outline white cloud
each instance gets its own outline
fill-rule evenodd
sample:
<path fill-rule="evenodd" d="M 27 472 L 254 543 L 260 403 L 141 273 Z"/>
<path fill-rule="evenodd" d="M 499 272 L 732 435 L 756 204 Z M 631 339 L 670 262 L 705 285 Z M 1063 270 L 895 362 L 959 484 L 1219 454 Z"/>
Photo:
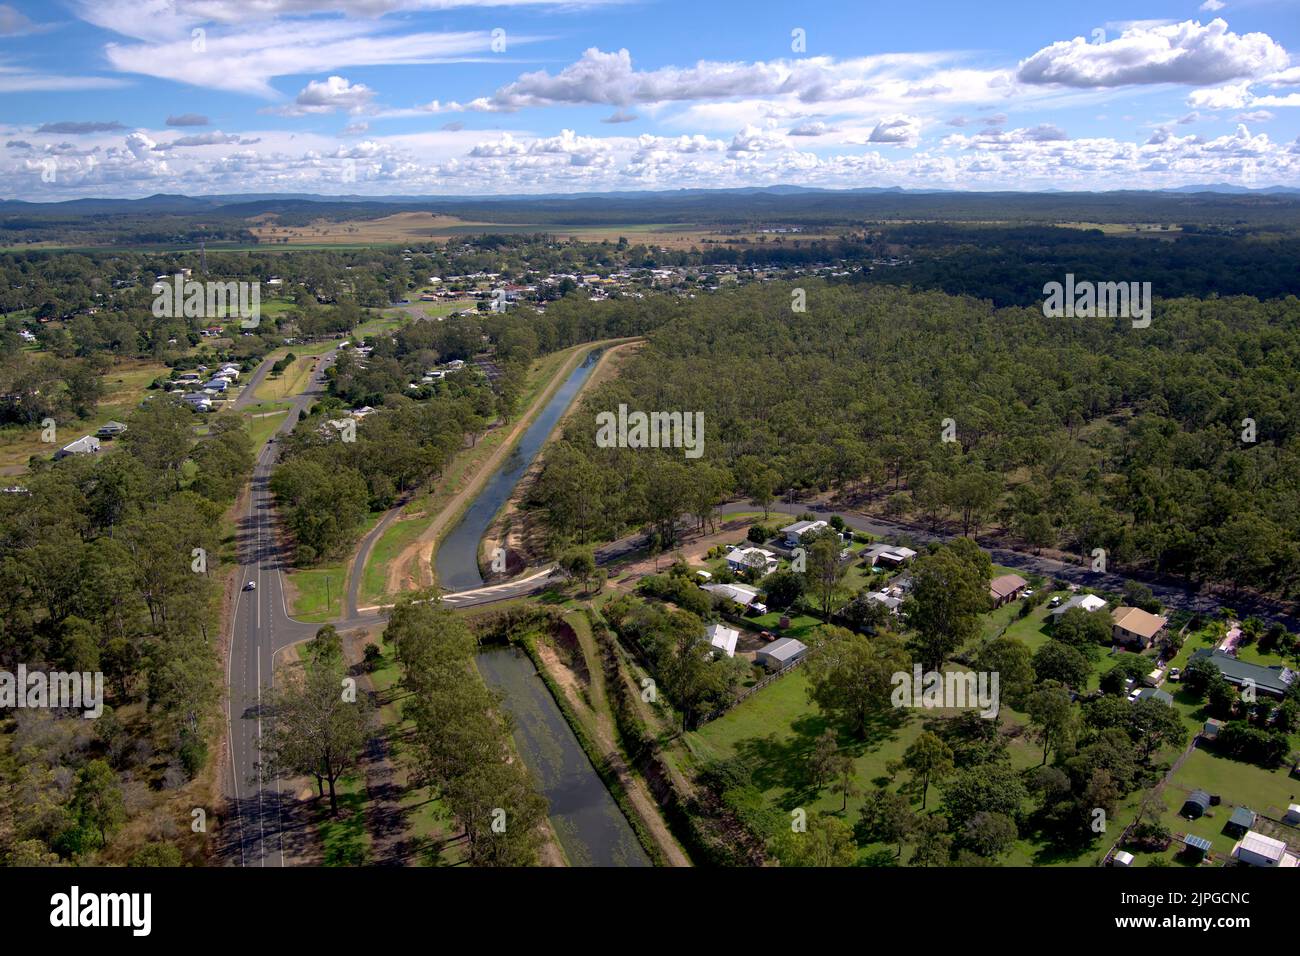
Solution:
<path fill-rule="evenodd" d="M 344 77 L 333 75 L 322 81 L 311 81 L 298 94 L 293 105 L 284 109 L 285 114 L 291 115 L 332 113 L 341 110 L 357 113 L 365 109 L 374 98 L 375 92 L 363 84 L 352 84 Z"/>
<path fill-rule="evenodd" d="M 896 115 L 882 119 L 871 132 L 868 138 L 868 142 L 902 146 L 916 147 L 922 123 L 918 117 L 906 115 Z"/>
<path fill-rule="evenodd" d="M 1176 83 L 1199 86 L 1224 83 L 1229 80 L 1255 77 L 1286 68 L 1289 58 L 1284 48 L 1264 33 L 1234 34 L 1219 17 L 1204 26 L 1195 20 L 1171 25 L 1130 27 L 1118 39 L 1092 44 L 1082 37 L 1054 43 L 1021 62 L 1016 76 L 1023 84 L 1053 84 L 1083 88 L 1101 88 L 1135 84 Z"/>
<path fill-rule="evenodd" d="M 1217 109 L 1237 109 L 1246 106 L 1251 97 L 1248 81 L 1215 88 L 1194 90 L 1187 99 L 1188 105 L 1194 108 Z"/>
<path fill-rule="evenodd" d="M 455 62 L 490 51 L 491 35 L 485 32 L 383 34 L 379 23 L 336 20 L 295 21 L 290 29 L 262 30 L 247 28 L 242 32 L 213 29 L 206 34 L 199 50 L 187 33 L 183 38 L 136 44 L 109 43 L 104 52 L 113 68 L 207 88 L 274 98 L 277 94 L 270 82 L 273 77 L 324 73 L 344 67 Z M 513 44 L 531 43 L 535 37 L 511 37 Z"/>

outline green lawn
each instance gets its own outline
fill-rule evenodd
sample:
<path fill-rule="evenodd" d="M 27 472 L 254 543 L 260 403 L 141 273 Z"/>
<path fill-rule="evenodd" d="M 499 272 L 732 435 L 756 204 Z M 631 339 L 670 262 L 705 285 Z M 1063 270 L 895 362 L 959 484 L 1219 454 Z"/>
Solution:
<path fill-rule="evenodd" d="M 255 449 L 259 449 L 276 431 L 284 421 L 285 410 L 263 413 L 255 416 L 251 415 L 247 417 L 250 435 Z"/>

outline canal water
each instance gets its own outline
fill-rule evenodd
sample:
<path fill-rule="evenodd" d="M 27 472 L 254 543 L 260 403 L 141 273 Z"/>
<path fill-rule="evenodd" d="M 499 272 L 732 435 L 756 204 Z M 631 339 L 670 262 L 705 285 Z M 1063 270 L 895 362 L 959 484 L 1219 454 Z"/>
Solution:
<path fill-rule="evenodd" d="M 593 369 L 602 350 L 594 348 L 556 391 L 498 470 L 493 474 L 457 524 L 441 541 L 435 557 L 438 584 L 446 591 L 461 591 L 482 587 L 484 583 L 479 569 L 478 558 L 480 544 L 494 518 L 513 493 L 517 484 Z"/>
<path fill-rule="evenodd" d="M 631 827 L 589 761 L 555 701 L 527 654 L 514 647 L 488 647 L 479 652 L 476 663 L 488 686 L 504 693 L 504 706 L 514 719 L 513 735 L 517 751 L 550 805 L 550 821 L 571 865 L 620 867 L 652 865 Z"/>

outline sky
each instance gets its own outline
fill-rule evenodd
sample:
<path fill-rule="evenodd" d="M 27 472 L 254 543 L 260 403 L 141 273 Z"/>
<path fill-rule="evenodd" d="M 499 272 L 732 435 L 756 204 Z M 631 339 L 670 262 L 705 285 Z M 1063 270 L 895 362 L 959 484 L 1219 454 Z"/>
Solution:
<path fill-rule="evenodd" d="M 0 198 L 51 201 L 80 197 L 289 192 L 350 195 L 483 195 L 772 186 L 1102 190 L 1226 183 L 1250 187 L 1300 186 L 1300 0 L 1139 0 L 1082 2 L 934 0 L 777 2 L 721 0 L 8 0 L 0 9 Z"/>

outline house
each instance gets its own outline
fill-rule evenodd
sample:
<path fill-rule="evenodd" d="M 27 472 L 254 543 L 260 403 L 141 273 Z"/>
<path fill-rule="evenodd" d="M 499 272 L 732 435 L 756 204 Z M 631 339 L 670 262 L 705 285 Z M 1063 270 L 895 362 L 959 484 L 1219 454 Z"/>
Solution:
<path fill-rule="evenodd" d="M 824 528 L 828 527 L 828 522 L 821 520 L 801 520 L 780 529 L 780 533 L 784 536 L 785 545 L 791 548 L 799 546 L 804 535 L 817 532 Z"/>
<path fill-rule="evenodd" d="M 719 595 L 730 600 L 744 608 L 748 607 L 757 601 L 758 593 L 757 589 L 742 584 L 707 584 L 700 587 L 705 590 L 715 595 Z"/>
<path fill-rule="evenodd" d="M 351 418 L 359 420 L 363 419 L 376 411 L 373 407 L 367 405 L 356 409 L 350 410 L 348 414 Z"/>
<path fill-rule="evenodd" d="M 1115 609 L 1112 615 L 1113 624 L 1112 635 L 1115 643 L 1135 645 L 1141 648 L 1146 648 L 1163 635 L 1168 620 L 1164 617 L 1152 614 L 1139 608 L 1122 606 Z"/>
<path fill-rule="evenodd" d="M 775 554 L 765 549 L 754 547 L 733 549 L 726 557 L 727 567 L 734 572 L 740 572 L 753 569 L 763 575 L 770 574 L 776 570 L 779 563 Z"/>
<path fill-rule="evenodd" d="M 34 333 L 26 329 L 21 329 L 18 334 L 21 340 L 27 343 L 34 343 L 38 340 Z"/>
<path fill-rule="evenodd" d="M 1017 574 L 1005 574 L 994 579 L 990 582 L 989 593 L 995 607 L 1000 607 L 1019 597 L 1028 586 L 1028 582 Z"/>
<path fill-rule="evenodd" d="M 1252 684 L 1256 691 L 1279 699 L 1284 698 L 1296 680 L 1296 672 L 1282 665 L 1265 666 L 1244 661 L 1218 649 L 1201 649 L 1191 655 L 1189 662 L 1207 658 L 1214 665 L 1229 683 L 1239 687 Z"/>
<path fill-rule="evenodd" d="M 906 547 L 877 544 L 866 549 L 865 554 L 871 566 L 881 566 L 898 567 L 917 555 L 916 551 Z"/>
<path fill-rule="evenodd" d="M 1248 831 L 1232 849 L 1231 856 L 1241 864 L 1264 867 L 1295 867 L 1300 863 L 1295 856 L 1287 853 L 1287 843 L 1254 831 Z"/>
<path fill-rule="evenodd" d="M 1139 700 L 1154 699 L 1172 707 L 1174 701 L 1172 696 L 1167 692 L 1151 687 L 1144 687 L 1132 696 L 1131 700 Z"/>
<path fill-rule="evenodd" d="M 1242 837 L 1255 826 L 1257 816 L 1255 812 L 1244 806 L 1239 806 L 1234 809 L 1227 824 L 1224 828 L 1225 832 L 1235 837 Z"/>
<path fill-rule="evenodd" d="M 737 630 L 715 622 L 705 628 L 705 639 L 711 647 L 721 650 L 729 657 L 734 657 L 736 645 L 739 635 Z"/>
<path fill-rule="evenodd" d="M 1059 619 L 1066 611 L 1077 607 L 1090 614 L 1106 607 L 1106 601 L 1096 595 L 1086 594 L 1088 595 L 1076 595 L 1067 602 L 1050 611 L 1049 615 L 1054 621 Z"/>
<path fill-rule="evenodd" d="M 1186 799 L 1179 814 L 1193 820 L 1202 816 L 1211 806 L 1211 797 L 1206 791 L 1198 789 L 1191 792 Z"/>
<path fill-rule="evenodd" d="M 867 600 L 873 601 L 884 605 L 892 614 L 899 615 L 903 599 L 900 595 L 894 594 L 887 590 L 883 591 L 870 593 L 866 596 Z"/>
<path fill-rule="evenodd" d="M 116 421 L 111 420 L 97 430 L 96 435 L 100 438 L 114 438 L 126 431 L 128 427 L 126 424 Z"/>
<path fill-rule="evenodd" d="M 75 455 L 93 454 L 100 452 L 100 442 L 98 438 L 88 435 L 66 445 L 54 454 L 54 460 L 58 460 Z"/>
<path fill-rule="evenodd" d="M 808 648 L 801 642 L 792 638 L 780 638 L 770 643 L 758 651 L 756 655 L 756 662 L 766 667 L 770 670 L 779 670 L 791 665 L 805 656 Z"/>

